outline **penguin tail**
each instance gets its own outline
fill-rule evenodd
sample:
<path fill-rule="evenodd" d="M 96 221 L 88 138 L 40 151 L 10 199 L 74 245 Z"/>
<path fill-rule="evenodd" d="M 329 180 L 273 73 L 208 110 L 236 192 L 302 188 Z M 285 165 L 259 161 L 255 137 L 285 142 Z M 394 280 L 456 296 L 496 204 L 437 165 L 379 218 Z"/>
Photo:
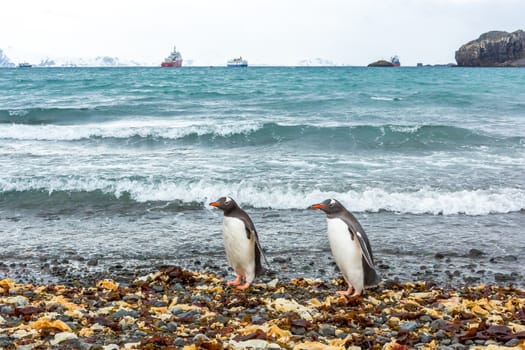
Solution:
<path fill-rule="evenodd" d="M 364 285 L 367 287 L 375 286 L 379 284 L 381 282 L 381 278 L 380 276 L 374 267 L 370 266 L 366 261 L 363 261 L 364 279 Z"/>

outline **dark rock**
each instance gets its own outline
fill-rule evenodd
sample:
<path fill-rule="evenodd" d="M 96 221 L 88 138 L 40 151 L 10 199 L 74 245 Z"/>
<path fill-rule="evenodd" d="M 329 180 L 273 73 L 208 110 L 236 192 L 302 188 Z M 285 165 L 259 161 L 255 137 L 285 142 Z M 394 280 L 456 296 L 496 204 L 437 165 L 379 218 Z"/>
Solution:
<path fill-rule="evenodd" d="M 331 325 L 325 324 L 320 327 L 319 332 L 322 335 L 327 337 L 331 337 L 335 336 L 335 332 L 336 328 L 335 327 Z"/>
<path fill-rule="evenodd" d="M 304 335 L 306 333 L 306 329 L 304 327 L 298 326 L 292 326 L 291 329 L 291 333 L 294 335 Z"/>
<path fill-rule="evenodd" d="M 508 341 L 503 345 L 506 347 L 513 347 L 517 346 L 520 342 L 520 339 L 516 338 L 512 339 Z"/>
<path fill-rule="evenodd" d="M 445 255 L 442 253 L 438 252 L 433 256 L 437 259 L 441 259 L 445 258 Z"/>
<path fill-rule="evenodd" d="M 280 264 L 285 263 L 291 261 L 291 258 L 279 257 L 275 257 L 271 260 L 276 263 L 282 263 Z"/>
<path fill-rule="evenodd" d="M 468 255 L 469 258 L 476 258 L 481 256 L 485 254 L 480 250 L 473 248 L 474 249 L 470 249 Z"/>
<path fill-rule="evenodd" d="M 402 324 L 400 328 L 402 330 L 408 331 L 410 332 L 414 330 L 418 327 L 418 323 L 416 322 L 409 322 Z"/>
<path fill-rule="evenodd" d="M 446 325 L 447 324 L 446 320 L 442 319 L 436 319 L 438 320 L 434 320 L 430 325 L 430 327 L 434 330 L 438 330 L 443 329 Z"/>
<path fill-rule="evenodd" d="M 368 65 L 368 67 L 394 67 L 394 65 L 392 62 L 384 60 L 380 60 L 373 62 Z"/>
<path fill-rule="evenodd" d="M 170 332 L 176 332 L 178 327 L 177 323 L 173 322 L 169 322 L 167 325 L 167 330 Z"/>
<path fill-rule="evenodd" d="M 202 334 L 198 333 L 200 334 L 195 335 L 192 341 L 194 345 L 195 344 L 201 344 L 209 341 L 209 339 L 206 335 Z"/>
<path fill-rule="evenodd" d="M 424 315 L 419 318 L 421 322 L 432 322 L 432 317 L 431 317 L 427 315 Z"/>
<path fill-rule="evenodd" d="M 87 266 L 97 266 L 98 264 L 98 259 L 89 259 L 87 262 Z"/>
<path fill-rule="evenodd" d="M 461 46 L 457 52 L 456 50 L 455 56 L 458 66 L 477 67 L 512 67 L 525 66 L 525 33 L 522 29 L 511 33 L 503 31 L 492 31 L 482 34 L 479 38 Z"/>
<path fill-rule="evenodd" d="M 432 336 L 425 333 L 424 333 L 420 335 L 420 342 L 426 344 L 430 343 L 433 339 L 433 337 Z"/>
<path fill-rule="evenodd" d="M 495 281 L 504 282 L 509 281 L 513 281 L 520 276 L 515 272 L 513 272 L 509 274 L 499 273 L 495 273 L 494 276 Z"/>
<path fill-rule="evenodd" d="M 178 337 L 173 341 L 173 345 L 180 347 L 184 346 L 185 344 L 184 339 L 180 337 Z"/>

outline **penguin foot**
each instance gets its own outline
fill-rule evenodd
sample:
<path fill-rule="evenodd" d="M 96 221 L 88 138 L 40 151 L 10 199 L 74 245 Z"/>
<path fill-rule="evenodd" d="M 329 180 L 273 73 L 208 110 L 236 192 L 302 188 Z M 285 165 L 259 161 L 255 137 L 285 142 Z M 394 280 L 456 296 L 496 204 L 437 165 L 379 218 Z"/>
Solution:
<path fill-rule="evenodd" d="M 236 286 L 236 289 L 240 290 L 244 290 L 250 287 L 250 282 L 246 282 L 245 284 Z"/>
<path fill-rule="evenodd" d="M 354 290 L 354 288 L 353 287 L 349 287 L 347 290 L 343 291 L 336 291 L 337 296 L 338 295 L 342 295 L 347 296 L 351 294 Z M 357 292 L 355 292 L 352 296 L 356 295 Z"/>
<path fill-rule="evenodd" d="M 235 280 L 231 281 L 228 281 L 227 284 L 230 285 L 235 286 L 239 286 L 241 282 L 242 277 L 238 275 Z"/>

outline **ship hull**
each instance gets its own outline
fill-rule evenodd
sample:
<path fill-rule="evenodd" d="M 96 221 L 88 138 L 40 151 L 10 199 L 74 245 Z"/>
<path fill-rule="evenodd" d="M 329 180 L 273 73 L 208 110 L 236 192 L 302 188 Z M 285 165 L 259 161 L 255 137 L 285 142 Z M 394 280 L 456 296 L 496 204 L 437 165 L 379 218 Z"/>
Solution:
<path fill-rule="evenodd" d="M 246 63 L 238 63 L 240 64 L 234 63 L 229 63 L 228 62 L 227 67 L 246 67 L 249 65 Z"/>
<path fill-rule="evenodd" d="M 165 68 L 180 67 L 182 66 L 182 60 L 178 61 L 168 62 L 163 62 L 161 63 L 161 67 Z"/>

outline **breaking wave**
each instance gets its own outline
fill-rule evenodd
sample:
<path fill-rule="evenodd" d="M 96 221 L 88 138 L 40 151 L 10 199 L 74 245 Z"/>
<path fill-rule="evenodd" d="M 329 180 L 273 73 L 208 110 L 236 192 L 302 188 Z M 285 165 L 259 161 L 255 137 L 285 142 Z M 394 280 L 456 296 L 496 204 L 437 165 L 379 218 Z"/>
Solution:
<path fill-rule="evenodd" d="M 155 121 L 126 121 L 81 125 L 46 125 L 0 124 L 0 139 L 17 140 L 62 141 L 74 141 L 96 139 L 120 142 L 126 142 L 130 139 L 137 139 L 147 142 L 195 142 L 205 146 L 252 146 L 279 143 L 292 143 L 308 145 L 321 143 L 328 147 L 361 148 L 379 148 L 394 149 L 398 148 L 439 149 L 485 146 L 519 146 L 525 143 L 525 138 L 517 136 L 507 137 L 459 127 L 440 125 L 367 125 L 344 126 L 300 125 L 287 125 L 276 123 L 244 122 L 227 122 L 219 123 L 204 122 L 198 123 L 159 120 Z"/>
<path fill-rule="evenodd" d="M 245 183 L 221 183 L 201 181 L 173 182 L 165 180 L 160 182 L 151 182 L 145 179 L 125 179 L 113 180 L 64 178 L 45 181 L 36 179 L 12 183 L 0 182 L 0 208 L 44 208 L 48 210 L 64 208 L 81 208 L 103 207 L 118 211 L 131 207 L 155 203 L 174 209 L 201 209 L 207 207 L 206 203 L 224 195 L 231 195 L 244 206 L 255 208 L 289 209 L 293 210 L 304 209 L 313 203 L 329 198 L 337 198 L 351 210 L 358 212 L 378 212 L 383 211 L 414 214 L 453 215 L 457 214 L 476 215 L 517 212 L 525 209 L 525 190 L 513 188 L 493 188 L 473 190 L 447 191 L 426 188 L 415 191 L 390 191 L 379 188 L 367 188 L 362 190 L 338 191 L 309 190 L 287 187 Z"/>

